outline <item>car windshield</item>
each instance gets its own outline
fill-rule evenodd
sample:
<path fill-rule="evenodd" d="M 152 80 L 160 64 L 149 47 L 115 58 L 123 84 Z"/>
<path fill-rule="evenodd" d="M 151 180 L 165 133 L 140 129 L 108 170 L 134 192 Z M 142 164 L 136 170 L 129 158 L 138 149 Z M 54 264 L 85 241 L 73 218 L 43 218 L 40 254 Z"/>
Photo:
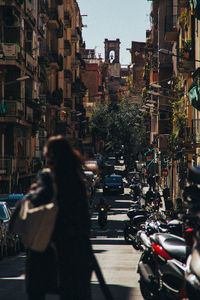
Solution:
<path fill-rule="evenodd" d="M 5 220 L 9 219 L 9 215 L 6 209 L 5 205 L 1 204 L 0 205 L 0 218 L 1 220 Z"/>
<path fill-rule="evenodd" d="M 106 177 L 106 182 L 109 183 L 121 183 L 122 182 L 122 178 L 120 177 L 115 177 L 109 176 L 111 177 Z"/>

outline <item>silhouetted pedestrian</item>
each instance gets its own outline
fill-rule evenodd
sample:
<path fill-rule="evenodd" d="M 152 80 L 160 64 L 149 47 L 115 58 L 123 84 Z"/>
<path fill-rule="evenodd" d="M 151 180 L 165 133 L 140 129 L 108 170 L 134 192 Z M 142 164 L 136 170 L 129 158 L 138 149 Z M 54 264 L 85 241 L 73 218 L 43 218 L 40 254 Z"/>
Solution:
<path fill-rule="evenodd" d="M 55 136 L 49 138 L 44 149 L 44 155 L 46 158 L 48 166 L 55 179 L 55 183 L 57 192 L 57 202 L 59 206 L 59 210 L 51 243 L 46 250 L 42 253 L 27 249 L 26 270 L 26 289 L 29 300 L 44 300 L 46 294 L 54 293 L 59 294 L 61 300 L 90 300 L 90 292 L 91 260 L 91 248 L 89 238 L 90 223 L 89 218 L 85 184 L 82 178 L 81 164 L 82 164 L 80 155 L 72 148 L 66 138 L 62 136 Z M 49 200 L 52 195 L 52 182 L 49 177 L 45 172 L 40 172 L 37 177 L 36 185 L 40 187 L 40 202 Z"/>

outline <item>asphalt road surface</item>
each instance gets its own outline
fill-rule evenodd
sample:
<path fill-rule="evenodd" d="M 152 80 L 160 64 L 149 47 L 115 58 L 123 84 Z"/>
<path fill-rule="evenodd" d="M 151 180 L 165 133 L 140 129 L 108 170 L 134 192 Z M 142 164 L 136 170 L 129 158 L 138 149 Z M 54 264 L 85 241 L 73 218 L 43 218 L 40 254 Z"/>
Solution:
<path fill-rule="evenodd" d="M 127 218 L 126 213 L 131 201 L 127 188 L 124 195 L 116 195 L 106 196 L 106 200 L 112 206 L 108 214 L 108 220 L 106 228 L 103 230 L 100 229 L 97 222 L 97 212 L 91 210 L 92 227 L 91 232 L 91 239 L 93 247 L 93 250 L 98 261 L 107 284 L 111 291 L 115 300 L 139 300 L 143 299 L 140 293 L 138 281 L 138 275 L 136 271 L 138 262 L 140 255 L 139 251 L 134 250 L 132 246 L 125 243 L 123 236 L 123 223 Z M 5 258 L 0 261 L 0 300 L 25 300 L 26 298 L 24 283 L 24 269 L 25 253 L 20 253 L 18 256 Z M 93 273 L 91 281 L 93 299 L 98 300 L 105 300 L 95 274 Z M 94 206 L 98 201 L 100 196 L 102 196 L 102 190 L 99 189 L 94 200 Z M 55 300 L 59 298 L 54 295 L 49 295 L 45 298 L 48 300 Z"/>

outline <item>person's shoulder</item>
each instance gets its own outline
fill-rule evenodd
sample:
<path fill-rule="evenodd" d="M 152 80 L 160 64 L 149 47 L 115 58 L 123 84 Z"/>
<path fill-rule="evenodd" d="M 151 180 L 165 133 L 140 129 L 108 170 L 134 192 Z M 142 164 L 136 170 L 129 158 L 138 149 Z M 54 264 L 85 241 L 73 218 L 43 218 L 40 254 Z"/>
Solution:
<path fill-rule="evenodd" d="M 38 173 L 37 177 L 39 181 L 42 180 L 42 181 L 51 180 L 53 179 L 53 175 L 51 170 L 48 168 L 45 168 L 41 169 Z"/>
<path fill-rule="evenodd" d="M 49 168 L 43 168 L 40 172 L 44 174 L 46 174 L 49 173 L 47 174 L 51 173 L 51 169 Z"/>

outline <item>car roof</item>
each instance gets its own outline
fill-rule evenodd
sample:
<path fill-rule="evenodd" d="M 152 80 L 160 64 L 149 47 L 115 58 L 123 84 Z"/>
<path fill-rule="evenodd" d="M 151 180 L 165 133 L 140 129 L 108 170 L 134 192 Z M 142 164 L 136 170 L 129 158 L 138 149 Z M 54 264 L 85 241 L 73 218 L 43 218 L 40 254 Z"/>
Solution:
<path fill-rule="evenodd" d="M 90 175 L 94 175 L 94 172 L 93 171 L 85 170 L 84 169 L 84 174 L 88 175 L 86 174 Z"/>
<path fill-rule="evenodd" d="M 5 201 L 9 199 L 20 199 L 24 197 L 24 194 L 1 194 L 0 197 L 0 201 L 2 201 L 0 202 Z"/>
<path fill-rule="evenodd" d="M 121 175 L 111 174 L 112 175 L 108 175 L 104 176 L 108 178 L 109 177 L 115 177 L 122 178 L 122 176 Z"/>
<path fill-rule="evenodd" d="M 24 194 L 9 194 L 8 197 L 10 199 L 20 199 L 24 197 Z"/>

